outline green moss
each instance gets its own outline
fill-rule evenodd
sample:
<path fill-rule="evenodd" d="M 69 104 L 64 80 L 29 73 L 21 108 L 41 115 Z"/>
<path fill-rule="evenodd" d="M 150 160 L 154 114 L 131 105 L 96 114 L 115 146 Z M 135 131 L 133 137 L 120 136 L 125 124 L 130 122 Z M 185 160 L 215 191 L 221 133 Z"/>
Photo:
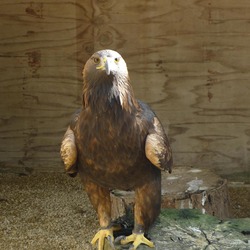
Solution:
<path fill-rule="evenodd" d="M 250 235 L 250 218 L 246 218 L 242 219 L 233 219 L 225 221 L 217 226 L 217 230 L 220 230 L 225 232 L 228 231 L 232 231 L 232 230 L 236 231 L 245 235 Z"/>
<path fill-rule="evenodd" d="M 214 230 L 218 232 L 234 232 L 239 233 L 242 235 L 249 236 L 250 232 L 250 218 L 240 219 L 233 219 L 222 221 L 210 215 L 202 214 L 199 210 L 191 209 L 165 209 L 161 211 L 160 217 L 160 223 L 164 224 L 169 226 L 178 225 L 183 228 L 193 227 L 198 228 L 205 230 Z"/>
<path fill-rule="evenodd" d="M 166 209 L 162 211 L 160 216 L 160 220 L 165 221 L 165 223 L 171 224 L 174 222 L 179 224 L 185 227 L 191 226 L 194 227 L 211 228 L 216 226 L 216 225 L 221 222 L 215 217 L 209 215 L 203 214 L 198 210 L 192 209 Z"/>

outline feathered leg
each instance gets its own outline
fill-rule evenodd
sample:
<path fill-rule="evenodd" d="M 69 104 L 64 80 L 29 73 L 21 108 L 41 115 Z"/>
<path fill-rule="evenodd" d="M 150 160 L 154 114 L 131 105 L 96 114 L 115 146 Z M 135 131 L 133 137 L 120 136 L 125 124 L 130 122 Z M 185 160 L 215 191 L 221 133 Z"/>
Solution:
<path fill-rule="evenodd" d="M 135 222 L 134 223 L 134 229 L 132 235 L 125 237 L 121 237 L 121 244 L 126 244 L 132 242 L 133 243 L 129 250 L 135 250 L 141 244 L 145 244 L 150 247 L 154 247 L 154 243 L 145 238 L 144 234 L 149 228 L 155 220 L 160 213 L 161 201 L 161 175 L 160 170 L 156 169 L 152 174 L 156 177 L 151 176 L 153 180 L 150 180 L 140 187 L 136 189 L 135 199 L 134 218 Z"/>
<path fill-rule="evenodd" d="M 111 226 L 111 205 L 110 194 L 109 189 L 104 188 L 99 186 L 96 184 L 85 178 L 84 179 L 84 186 L 90 200 L 98 215 L 100 226 L 101 228 L 94 237 L 91 242 L 92 245 L 95 245 L 98 241 L 98 250 L 103 250 L 104 248 L 105 238 L 107 238 L 112 248 L 113 247 L 114 249 L 114 243 L 113 230 Z"/>

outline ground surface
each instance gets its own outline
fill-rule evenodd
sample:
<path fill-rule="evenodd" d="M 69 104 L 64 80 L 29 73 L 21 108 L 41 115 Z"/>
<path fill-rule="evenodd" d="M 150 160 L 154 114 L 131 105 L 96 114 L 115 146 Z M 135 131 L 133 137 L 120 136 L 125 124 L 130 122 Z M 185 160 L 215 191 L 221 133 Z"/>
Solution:
<path fill-rule="evenodd" d="M 28 176 L 13 174 L 0 174 L 0 249 L 33 249 L 39 250 L 46 249 L 50 250 L 57 249 L 87 250 L 91 249 L 90 241 L 95 233 L 98 229 L 98 223 L 96 215 L 91 206 L 78 178 L 71 178 L 61 173 L 41 173 L 34 175 Z M 239 211 L 238 207 L 244 208 L 246 204 L 246 209 L 240 209 L 240 213 L 241 217 L 249 217 L 249 199 L 237 199 L 239 193 L 233 188 L 234 197 L 232 207 L 236 207 L 235 214 Z M 245 196 L 249 195 L 249 188 L 240 191 L 241 196 Z M 163 230 L 162 234 L 166 233 L 166 229 L 162 228 L 161 222 L 152 232 L 155 230 Z M 197 231 L 196 233 L 203 235 L 202 232 Z M 160 219 L 164 222 L 164 217 Z M 201 249 L 199 248 L 189 248 L 192 249 Z M 242 204 L 242 200 L 246 203 Z"/>
<path fill-rule="evenodd" d="M 6 175 L 1 175 L 0 182 L 0 249 L 30 249 L 34 250 L 51 249 L 77 249 L 86 250 L 91 249 L 89 242 L 98 228 L 98 224 L 95 213 L 92 208 L 78 178 L 71 178 L 63 174 L 56 174 L 43 174 L 28 176 Z"/>

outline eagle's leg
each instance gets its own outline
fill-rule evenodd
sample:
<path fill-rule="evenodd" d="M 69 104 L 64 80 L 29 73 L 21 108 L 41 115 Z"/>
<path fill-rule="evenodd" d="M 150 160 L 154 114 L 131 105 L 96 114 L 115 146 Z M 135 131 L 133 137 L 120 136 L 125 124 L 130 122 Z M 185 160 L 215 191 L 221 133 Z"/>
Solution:
<path fill-rule="evenodd" d="M 102 250 L 104 249 L 105 239 L 106 237 L 111 247 L 115 248 L 114 247 L 114 244 L 113 229 L 111 225 L 111 206 L 110 193 L 109 189 L 104 188 L 96 184 L 85 178 L 84 177 L 83 183 L 84 181 L 84 186 L 90 200 L 98 215 L 100 227 L 102 228 L 96 233 L 90 244 L 94 245 L 98 242 L 98 250 Z"/>
<path fill-rule="evenodd" d="M 146 238 L 144 234 L 149 228 L 155 220 L 160 213 L 161 201 L 161 177 L 160 170 L 156 169 L 155 170 L 151 180 L 144 184 L 143 186 L 136 189 L 135 197 L 134 218 L 134 227 L 133 232 L 130 236 L 126 237 L 121 237 L 121 244 L 127 244 L 133 242 L 132 246 L 128 249 L 135 250 L 140 244 L 144 244 L 152 248 L 154 247 L 154 243 Z"/>

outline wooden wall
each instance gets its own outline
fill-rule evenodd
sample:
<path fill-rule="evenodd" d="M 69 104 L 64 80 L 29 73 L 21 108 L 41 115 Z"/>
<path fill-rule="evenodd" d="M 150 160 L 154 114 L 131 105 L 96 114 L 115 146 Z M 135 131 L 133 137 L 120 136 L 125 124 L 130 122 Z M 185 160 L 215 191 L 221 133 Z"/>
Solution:
<path fill-rule="evenodd" d="M 0 112 L 0 170 L 21 171 L 62 171 L 59 155 L 60 141 L 71 113 L 81 104 L 81 71 L 84 63 L 93 52 L 100 49 L 109 48 L 119 51 L 127 62 L 133 86 L 137 97 L 149 103 L 163 122 L 170 135 L 174 152 L 175 164 L 215 168 L 222 173 L 250 170 L 250 4 L 250 0 L 143 0 L 137 1 L 131 0 L 121 1 L 113 0 L 25 1 L 14 1 L 2 0 L 0 4 L 0 69 L 1 73 Z"/>
<path fill-rule="evenodd" d="M 81 86 L 77 70 L 78 64 L 76 60 L 77 48 L 76 17 L 76 5 L 74 1 L 15 1 L 1 0 L 0 5 L 0 63 L 1 87 L 0 98 L 1 102 L 0 111 L 1 116 L 0 125 L 0 156 L 1 168 L 16 171 L 49 170 L 62 168 L 59 157 L 59 145 L 67 120 L 74 109 L 79 106 L 81 98 L 80 96 Z"/>

